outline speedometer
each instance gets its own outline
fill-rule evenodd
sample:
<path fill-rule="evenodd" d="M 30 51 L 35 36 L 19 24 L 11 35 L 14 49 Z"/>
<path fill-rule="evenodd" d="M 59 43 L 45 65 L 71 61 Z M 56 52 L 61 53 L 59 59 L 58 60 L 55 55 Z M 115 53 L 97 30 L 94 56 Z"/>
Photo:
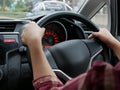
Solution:
<path fill-rule="evenodd" d="M 46 25 L 45 26 L 46 29 L 45 34 L 43 37 L 42 41 L 43 45 L 45 48 L 49 48 L 51 46 L 66 40 L 67 38 L 67 32 L 64 26 L 64 25 L 57 21 L 52 21 L 54 22 L 51 22 Z"/>
<path fill-rule="evenodd" d="M 44 44 L 45 48 L 49 48 L 51 46 L 60 42 L 59 36 L 54 32 L 49 30 L 48 32 L 48 29 L 45 33 L 44 37 L 43 38 L 43 46 Z"/>

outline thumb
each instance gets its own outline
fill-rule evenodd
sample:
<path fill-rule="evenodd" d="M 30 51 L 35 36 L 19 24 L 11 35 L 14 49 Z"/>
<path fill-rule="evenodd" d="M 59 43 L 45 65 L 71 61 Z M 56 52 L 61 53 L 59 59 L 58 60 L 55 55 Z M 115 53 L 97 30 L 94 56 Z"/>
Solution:
<path fill-rule="evenodd" d="M 98 32 L 94 32 L 88 36 L 89 39 L 94 38 L 98 36 Z"/>

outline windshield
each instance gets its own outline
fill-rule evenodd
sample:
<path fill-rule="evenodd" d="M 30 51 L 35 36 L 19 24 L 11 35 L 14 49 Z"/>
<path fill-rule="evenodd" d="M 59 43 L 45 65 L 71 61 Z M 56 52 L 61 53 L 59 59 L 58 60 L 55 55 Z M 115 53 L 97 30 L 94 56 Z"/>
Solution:
<path fill-rule="evenodd" d="M 52 10 L 56 11 L 65 10 L 64 5 L 59 3 L 46 3 L 44 4 L 47 11 L 48 10 Z"/>
<path fill-rule="evenodd" d="M 72 11 L 76 12 L 79 9 L 80 5 L 80 3 L 78 6 L 78 3 L 82 2 L 80 1 L 85 1 L 83 0 L 0 0 L 0 19 L 2 18 L 6 19 L 10 18 L 9 19 L 17 18 L 15 19 L 20 18 L 25 18 L 39 15 L 51 13 L 49 12 L 53 11 L 71 11 L 74 12 Z"/>

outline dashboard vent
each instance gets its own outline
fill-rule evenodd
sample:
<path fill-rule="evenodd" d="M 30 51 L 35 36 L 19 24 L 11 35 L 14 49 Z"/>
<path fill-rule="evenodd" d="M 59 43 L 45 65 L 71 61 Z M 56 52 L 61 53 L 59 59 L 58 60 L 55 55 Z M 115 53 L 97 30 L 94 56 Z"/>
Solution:
<path fill-rule="evenodd" d="M 2 22 L 0 24 L 0 32 L 14 32 L 16 25 L 16 23 L 13 23 L 11 22 L 12 23 L 8 22 L 10 23 Z"/>

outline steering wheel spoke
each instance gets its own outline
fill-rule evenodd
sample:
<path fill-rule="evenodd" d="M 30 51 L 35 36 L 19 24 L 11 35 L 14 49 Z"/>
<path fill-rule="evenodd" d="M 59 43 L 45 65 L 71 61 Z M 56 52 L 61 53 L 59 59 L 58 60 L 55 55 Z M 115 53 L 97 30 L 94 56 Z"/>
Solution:
<path fill-rule="evenodd" d="M 87 40 L 88 39 L 82 41 L 87 45 L 87 46 L 91 55 L 89 56 L 91 57 L 89 63 L 87 70 L 89 70 L 91 67 L 94 60 L 103 50 L 103 48 L 101 44 L 99 44 L 101 43 L 97 41 L 99 40 L 93 39 L 89 40 L 91 39 Z"/>

